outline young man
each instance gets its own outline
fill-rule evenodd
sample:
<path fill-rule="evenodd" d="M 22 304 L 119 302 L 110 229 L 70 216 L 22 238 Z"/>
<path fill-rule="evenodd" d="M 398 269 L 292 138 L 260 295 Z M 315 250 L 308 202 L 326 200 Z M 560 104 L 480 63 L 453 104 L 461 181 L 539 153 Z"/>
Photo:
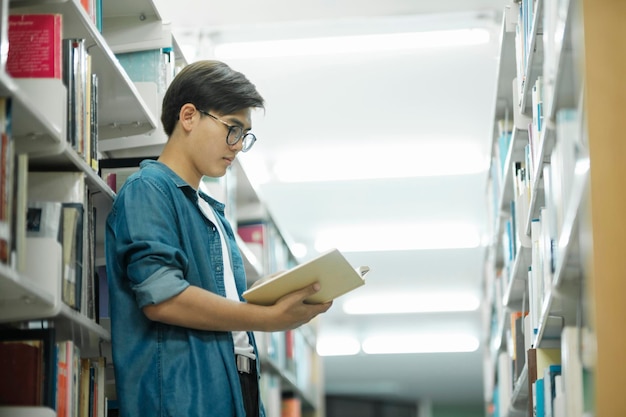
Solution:
<path fill-rule="evenodd" d="M 244 75 L 217 61 L 201 61 L 187 66 L 175 77 L 164 97 L 161 118 L 168 140 L 158 160 L 143 160 L 140 170 L 128 179 L 116 198 L 106 223 L 106 258 L 110 295 L 113 358 L 121 416 L 240 417 L 265 416 L 258 392 L 259 365 L 253 331 L 278 331 L 297 327 L 326 311 L 332 304 L 311 305 L 303 302 L 305 298 L 319 289 L 317 284 L 287 295 L 271 307 L 246 304 L 241 297 L 246 285 L 243 262 L 234 238 L 234 232 L 224 216 L 224 205 L 198 190 L 202 176 L 222 177 L 240 151 L 248 151 L 256 139 L 251 132 L 251 110 L 263 107 L 263 99 Z"/>

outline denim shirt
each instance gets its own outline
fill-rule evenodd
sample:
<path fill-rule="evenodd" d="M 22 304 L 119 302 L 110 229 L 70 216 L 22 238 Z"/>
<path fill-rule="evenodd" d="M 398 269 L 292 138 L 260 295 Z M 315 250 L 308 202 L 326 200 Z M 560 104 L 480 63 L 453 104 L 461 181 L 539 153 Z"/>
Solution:
<path fill-rule="evenodd" d="M 120 415 L 124 417 L 205 417 L 210 416 L 245 417 L 240 381 L 234 356 L 234 347 L 231 332 L 197 330 L 151 321 L 141 312 L 144 306 L 162 302 L 180 293 L 192 284 L 225 297 L 222 249 L 218 229 L 202 213 L 198 206 L 196 190 L 163 164 L 157 161 L 147 160 L 141 163 L 139 171 L 128 178 L 115 200 L 107 220 L 105 242 L 107 275 L 109 290 L 113 358 Z M 224 216 L 224 205 L 201 193 L 199 194 L 213 207 L 227 237 L 232 256 L 232 265 L 240 300 L 246 284 L 243 262 L 231 228 Z M 251 342 L 256 350 L 253 332 L 248 332 Z M 261 405 L 261 416 L 266 415 Z"/>

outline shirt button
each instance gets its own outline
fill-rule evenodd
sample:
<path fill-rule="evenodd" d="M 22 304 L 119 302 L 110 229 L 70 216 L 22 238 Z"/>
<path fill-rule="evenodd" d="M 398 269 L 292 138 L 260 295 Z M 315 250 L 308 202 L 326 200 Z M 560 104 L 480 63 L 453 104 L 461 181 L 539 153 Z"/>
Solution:
<path fill-rule="evenodd" d="M 221 271 L 222 267 L 221 269 L 221 266 L 216 266 L 216 271 L 219 271 L 217 272 Z"/>

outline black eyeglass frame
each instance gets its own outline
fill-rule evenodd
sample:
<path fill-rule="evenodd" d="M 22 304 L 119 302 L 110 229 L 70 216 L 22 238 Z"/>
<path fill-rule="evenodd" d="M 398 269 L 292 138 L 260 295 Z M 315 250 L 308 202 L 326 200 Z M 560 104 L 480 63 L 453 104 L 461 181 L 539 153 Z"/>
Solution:
<path fill-rule="evenodd" d="M 242 152 L 246 152 L 252 148 L 257 139 L 253 133 L 249 132 L 245 133 L 242 127 L 236 125 L 232 125 L 204 110 L 197 109 L 200 113 L 210 117 L 215 120 L 221 123 L 228 128 L 226 139 L 226 143 L 230 146 L 234 146 L 242 139 Z"/>

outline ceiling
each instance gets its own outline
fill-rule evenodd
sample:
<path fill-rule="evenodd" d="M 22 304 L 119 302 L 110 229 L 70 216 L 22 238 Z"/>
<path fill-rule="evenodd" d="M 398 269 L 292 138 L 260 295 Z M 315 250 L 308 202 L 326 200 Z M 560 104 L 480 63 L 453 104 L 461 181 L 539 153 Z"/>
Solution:
<path fill-rule="evenodd" d="M 374 31 L 403 30 L 410 27 L 418 30 L 480 26 L 491 30 L 491 41 L 487 45 L 428 49 L 397 53 L 226 61 L 253 81 L 266 100 L 266 112 L 255 115 L 253 128 L 259 140 L 253 151 L 240 157 L 275 220 L 289 241 L 306 244 L 312 257 L 314 237 L 319 229 L 348 224 L 360 225 L 407 222 L 419 223 L 470 222 L 485 230 L 487 164 L 492 132 L 491 120 L 494 106 L 498 34 L 502 0 L 393 0 L 366 2 L 359 0 L 312 0 L 293 2 L 285 0 L 206 2 L 201 0 L 155 1 L 165 21 L 170 20 L 179 44 L 196 55 L 187 58 L 208 57 L 214 42 L 227 39 L 257 39 L 281 36 L 303 36 Z M 466 292 L 481 295 L 484 248 L 346 253 L 351 264 L 371 267 L 365 286 L 336 300 L 332 309 L 320 319 L 319 336 L 338 333 L 360 337 L 396 330 L 404 332 L 466 331 L 475 334 L 482 341 L 479 351 L 467 353 L 367 355 L 324 357 L 326 393 L 388 397 L 439 404 L 483 404 L 483 333 L 480 312 L 348 316 L 342 312 L 342 304 L 352 296 L 374 294 L 382 298 L 394 291 L 403 293 Z M 484 168 L 475 174 L 405 178 L 384 178 L 400 164 L 417 168 L 437 156 L 431 153 L 432 145 L 444 145 L 450 158 L 478 159 Z M 372 180 L 281 183 L 271 175 L 273 167 L 286 160 L 306 168 L 324 172 L 339 164 L 347 167 L 367 164 Z M 477 151 L 477 157 L 467 151 L 468 146 Z"/>

